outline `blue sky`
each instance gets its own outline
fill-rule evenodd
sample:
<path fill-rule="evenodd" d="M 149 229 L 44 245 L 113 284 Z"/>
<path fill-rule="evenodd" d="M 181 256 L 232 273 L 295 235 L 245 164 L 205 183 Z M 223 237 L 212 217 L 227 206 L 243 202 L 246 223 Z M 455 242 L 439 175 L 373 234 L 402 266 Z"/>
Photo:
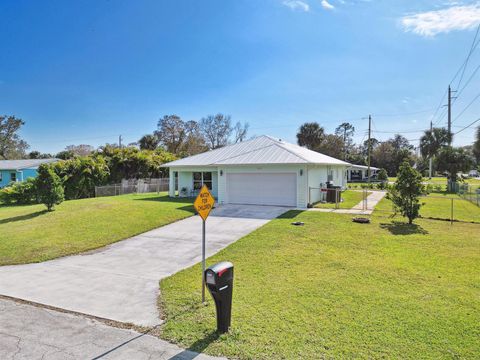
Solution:
<path fill-rule="evenodd" d="M 420 129 L 426 128 L 451 79 L 466 57 L 480 20 L 480 5 L 477 1 L 323 0 L 268 0 L 82 1 L 38 1 L 4 0 L 0 3 L 2 18 L 0 25 L 0 113 L 18 116 L 27 121 L 22 133 L 33 149 L 55 153 L 70 144 L 85 143 L 95 145 L 116 141 L 120 133 L 127 144 L 154 130 L 158 119 L 165 114 L 177 114 L 186 120 L 199 119 L 207 114 L 221 112 L 231 115 L 233 120 L 250 123 L 250 135 L 268 134 L 293 142 L 299 124 L 316 120 L 330 132 L 342 121 L 351 121 L 357 128 L 356 141 L 364 139 L 367 121 L 363 118 L 372 113 L 374 121 L 374 136 L 383 140 L 392 135 L 381 131 L 400 131 L 410 139 L 418 139 Z M 453 109 L 454 118 L 479 92 L 480 70 L 462 93 Z M 471 105 L 454 123 L 454 131 L 476 119 L 480 108 L 480 100 Z M 464 76 L 463 84 L 480 63 L 480 49 L 472 55 Z M 455 145 L 472 143 L 472 128 L 457 135 Z M 442 108 L 433 120 L 443 125 Z"/>

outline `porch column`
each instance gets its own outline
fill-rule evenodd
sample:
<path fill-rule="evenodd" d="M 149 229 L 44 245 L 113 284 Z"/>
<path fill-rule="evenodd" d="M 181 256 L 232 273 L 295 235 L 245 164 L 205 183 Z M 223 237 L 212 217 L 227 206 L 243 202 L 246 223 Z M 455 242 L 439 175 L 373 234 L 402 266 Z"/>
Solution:
<path fill-rule="evenodd" d="M 169 195 L 170 197 L 174 197 L 175 195 L 175 176 L 174 172 L 172 168 L 169 168 Z"/>

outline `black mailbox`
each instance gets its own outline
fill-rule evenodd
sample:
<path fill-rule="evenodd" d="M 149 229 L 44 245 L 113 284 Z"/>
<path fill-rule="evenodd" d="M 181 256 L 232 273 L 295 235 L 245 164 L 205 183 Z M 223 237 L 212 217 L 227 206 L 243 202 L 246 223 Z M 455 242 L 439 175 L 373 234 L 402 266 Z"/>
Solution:
<path fill-rule="evenodd" d="M 217 331 L 220 333 L 228 332 L 231 321 L 231 311 L 233 287 L 233 272 L 234 268 L 232 263 L 228 262 L 220 262 L 206 269 L 204 276 L 205 276 L 205 283 L 215 302 L 217 318 Z"/>

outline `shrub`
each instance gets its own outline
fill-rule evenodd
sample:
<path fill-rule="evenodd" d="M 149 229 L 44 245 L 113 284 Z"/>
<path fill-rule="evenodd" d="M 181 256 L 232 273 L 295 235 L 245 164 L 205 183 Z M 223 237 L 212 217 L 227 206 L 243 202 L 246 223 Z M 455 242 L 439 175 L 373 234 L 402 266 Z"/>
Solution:
<path fill-rule="evenodd" d="M 54 210 L 55 205 L 60 204 L 64 199 L 64 190 L 61 181 L 59 177 L 50 166 L 44 164 L 39 167 L 38 171 L 37 184 L 37 190 L 39 201 L 46 206 L 48 211 Z"/>
<path fill-rule="evenodd" d="M 103 185 L 109 175 L 109 171 L 106 163 L 103 157 L 98 156 L 96 157 L 77 157 L 63 161 L 59 161 L 51 166 L 57 175 L 61 178 L 64 188 L 65 197 L 67 200 L 91 197 L 95 196 L 95 186 Z"/>
<path fill-rule="evenodd" d="M 382 181 L 383 182 L 389 181 L 388 180 L 388 175 L 386 170 L 382 168 L 383 169 L 380 169 L 377 176 L 378 180 Z"/>
<path fill-rule="evenodd" d="M 37 189 L 36 184 L 36 180 L 33 178 L 29 178 L 23 182 L 16 182 L 0 190 L 0 202 L 7 204 L 32 204 L 38 202 L 36 193 Z"/>
<path fill-rule="evenodd" d="M 387 194 L 387 198 L 393 202 L 395 212 L 400 212 L 403 216 L 408 218 L 409 224 L 412 224 L 414 219 L 419 216 L 419 210 L 422 205 L 419 201 L 419 196 L 424 195 L 425 193 L 425 188 L 423 184 L 423 179 L 420 173 L 416 170 L 406 161 L 401 166 L 398 175 L 397 180 Z"/>

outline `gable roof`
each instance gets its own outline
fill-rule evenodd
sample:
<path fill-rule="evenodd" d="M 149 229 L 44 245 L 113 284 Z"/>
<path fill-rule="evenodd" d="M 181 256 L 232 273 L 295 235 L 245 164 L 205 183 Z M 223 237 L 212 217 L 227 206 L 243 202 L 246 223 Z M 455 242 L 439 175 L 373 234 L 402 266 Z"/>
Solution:
<path fill-rule="evenodd" d="M 350 166 L 350 164 L 341 160 L 316 152 L 300 146 L 289 143 L 265 135 L 247 141 L 234 144 L 202 153 L 161 165 L 165 167 L 201 166 L 238 165 L 281 164 L 312 164 L 335 165 L 343 165 Z"/>
<path fill-rule="evenodd" d="M 16 170 L 27 169 L 31 168 L 34 169 L 38 168 L 42 164 L 55 162 L 59 160 L 55 158 L 51 158 L 47 159 L 35 159 L 13 160 L 0 160 L 0 170 Z"/>

